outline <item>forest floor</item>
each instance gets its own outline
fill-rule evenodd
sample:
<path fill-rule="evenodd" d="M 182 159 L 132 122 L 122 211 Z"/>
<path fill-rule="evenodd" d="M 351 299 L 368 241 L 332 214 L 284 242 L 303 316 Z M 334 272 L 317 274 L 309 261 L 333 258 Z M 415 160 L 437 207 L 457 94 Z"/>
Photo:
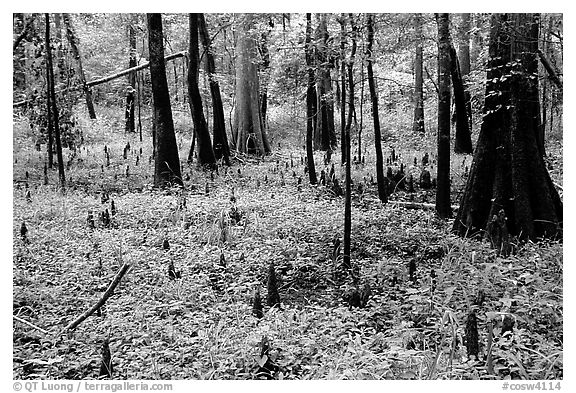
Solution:
<path fill-rule="evenodd" d="M 44 151 L 37 152 L 25 119 L 14 120 L 13 255 L 13 312 L 15 316 L 13 335 L 13 375 L 15 379 L 75 379 L 98 378 L 103 340 L 109 338 L 115 379 L 259 379 L 262 365 L 269 359 L 276 365 L 274 379 L 561 379 L 563 375 L 563 247 L 561 242 L 523 243 L 509 258 L 498 257 L 486 242 L 456 237 L 450 231 L 451 223 L 436 219 L 433 210 L 405 208 L 393 203 L 382 206 L 370 178 L 374 168 L 370 153 L 363 164 L 353 166 L 352 249 L 353 275 L 373 289 L 366 308 L 351 308 L 345 299 L 356 284 L 350 274 L 342 272 L 341 258 L 332 258 L 334 239 L 342 236 L 344 198 L 333 193 L 330 186 L 310 186 L 302 166 L 303 150 L 280 149 L 263 161 L 239 156 L 232 167 L 213 175 L 185 167 L 186 189 L 152 190 L 150 147 L 130 137 L 131 148 L 126 159 L 121 156 L 126 140 L 117 141 L 104 117 L 84 129 L 85 141 L 74 158 L 65 149 L 70 183 L 64 192 L 57 188 L 57 170 L 48 170 L 48 185 L 44 185 Z M 282 307 L 266 308 L 260 321 L 252 313 L 253 289 L 259 285 L 265 302 L 268 265 L 275 264 Z M 62 332 L 65 326 L 98 301 L 123 263 L 131 264 L 128 272 L 104 307 L 71 332 Z M 479 333 L 479 358 L 468 358 L 464 339 L 468 316 L 474 309 Z M 453 204 L 457 204 L 465 180 L 464 167 L 472 161 L 454 159 Z M 422 151 L 398 146 L 397 151 L 418 180 Z M 398 190 L 390 199 L 434 203 L 434 190 L 417 190 L 413 194 Z M 554 183 L 562 185 L 562 144 L 549 157 Z M 98 218 L 103 209 L 111 210 L 111 199 L 117 210 L 108 228 Z M 168 278 L 169 261 L 181 272 L 181 279 Z M 270 353 L 260 357 L 261 338 L 268 337 Z M 337 179 L 343 173 L 336 153 L 333 157 Z M 87 224 L 88 211 L 94 211 L 95 229 Z M 104 144 L 112 152 L 109 167 L 104 157 Z M 19 234 L 22 222 L 29 228 L 25 241 Z M 488 347 L 490 324 L 493 328 L 492 348 Z M 417 266 L 411 280 L 408 265 Z M 110 195 L 110 200 L 102 202 L 102 192 Z"/>

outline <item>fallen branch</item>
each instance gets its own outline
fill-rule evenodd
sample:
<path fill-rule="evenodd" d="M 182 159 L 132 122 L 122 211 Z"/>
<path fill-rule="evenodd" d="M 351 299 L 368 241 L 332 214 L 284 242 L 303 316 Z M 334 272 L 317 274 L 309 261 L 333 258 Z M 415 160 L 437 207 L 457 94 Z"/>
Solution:
<path fill-rule="evenodd" d="M 13 314 L 13 319 L 14 319 L 31 327 L 45 334 L 47 334 L 49 333 L 45 330 L 23 319 L 14 315 Z"/>
<path fill-rule="evenodd" d="M 435 210 L 436 208 L 435 204 L 429 203 L 405 202 L 407 201 L 388 201 L 388 204 L 395 205 L 403 208 L 410 209 L 418 209 L 431 210 Z M 456 211 L 460 208 L 459 207 L 458 205 L 452 205 L 451 208 L 452 210 Z"/>
<path fill-rule="evenodd" d="M 70 330 L 74 329 L 81 323 L 91 315 L 104 304 L 111 295 L 113 295 L 115 289 L 127 271 L 130 267 L 130 265 L 125 263 L 118 272 L 109 286 L 97 303 L 77 318 L 72 322 L 66 326 L 64 330 Z"/>

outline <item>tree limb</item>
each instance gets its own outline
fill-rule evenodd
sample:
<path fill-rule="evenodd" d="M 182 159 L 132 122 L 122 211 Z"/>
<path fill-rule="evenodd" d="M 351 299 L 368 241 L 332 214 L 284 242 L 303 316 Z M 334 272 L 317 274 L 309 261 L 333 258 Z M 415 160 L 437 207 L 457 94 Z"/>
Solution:
<path fill-rule="evenodd" d="M 142 64 L 128 69 L 127 69 L 115 74 L 102 78 L 91 81 L 86 83 L 86 88 L 90 87 L 105 83 L 123 76 L 128 74 L 132 72 L 138 71 L 149 67 L 149 61 Z M 182 51 L 166 56 L 164 61 L 169 61 L 177 58 L 186 56 L 188 51 Z M 84 88 L 81 86 L 73 86 L 75 87 L 60 90 L 55 93 L 59 94 L 60 93 L 81 90 Z M 13 107 L 17 107 L 22 106 L 34 100 L 35 99 L 29 99 L 13 103 Z"/>
<path fill-rule="evenodd" d="M 15 40 L 13 44 L 13 52 L 18 47 L 21 42 L 26 36 L 28 32 L 34 21 L 34 17 L 32 16 L 28 21 L 20 34 Z"/>
<path fill-rule="evenodd" d="M 439 89 L 437 85 L 434 81 L 434 80 L 428 70 L 427 67 L 424 67 L 426 73 L 428 77 L 434 86 L 437 93 L 439 96 Z"/>
<path fill-rule="evenodd" d="M 87 87 L 90 87 L 105 83 L 123 76 L 128 74 L 132 72 L 138 71 L 149 67 L 150 63 L 146 62 L 142 64 L 135 67 L 130 68 L 115 74 L 99 79 L 88 82 L 86 84 Z M 165 61 L 169 61 L 181 57 L 186 56 L 187 51 L 183 51 L 174 53 L 165 57 Z"/>
<path fill-rule="evenodd" d="M 97 303 L 65 327 L 64 330 L 73 330 L 81 323 L 91 315 L 99 308 L 103 305 L 109 297 L 113 295 L 114 290 L 130 267 L 130 264 L 125 263 L 118 272 L 109 286 Z"/>
<path fill-rule="evenodd" d="M 563 84 L 559 77 L 557 73 L 554 69 L 552 65 L 545 56 L 543 52 L 539 49 L 538 50 L 538 54 L 541 62 L 544 67 L 548 73 L 548 74 L 550 78 L 558 88 L 562 91 L 563 89 Z"/>

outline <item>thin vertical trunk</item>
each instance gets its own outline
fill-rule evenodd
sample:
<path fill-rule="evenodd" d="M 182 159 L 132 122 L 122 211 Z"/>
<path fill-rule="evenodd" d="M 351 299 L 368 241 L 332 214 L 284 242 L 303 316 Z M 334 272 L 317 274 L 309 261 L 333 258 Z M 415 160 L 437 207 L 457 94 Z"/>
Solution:
<path fill-rule="evenodd" d="M 424 121 L 424 110 L 423 87 L 423 41 L 422 14 L 415 14 L 414 25 L 415 29 L 416 49 L 415 53 L 414 72 L 415 83 L 414 98 L 415 103 L 413 127 L 413 131 L 423 133 L 425 132 Z"/>
<path fill-rule="evenodd" d="M 351 265 L 351 192 L 351 125 L 354 112 L 354 91 L 353 70 L 355 53 L 357 48 L 356 37 L 357 28 L 354 22 L 353 14 L 349 14 L 352 34 L 351 38 L 352 42 L 351 54 L 348 63 L 349 102 L 348 109 L 348 116 L 346 124 L 345 140 L 343 142 L 346 147 L 346 165 L 345 170 L 346 174 L 345 195 L 344 236 L 343 253 L 343 264 L 345 268 L 350 269 Z"/>
<path fill-rule="evenodd" d="M 199 55 L 198 50 L 199 46 L 198 35 L 198 14 L 191 13 L 189 16 L 189 50 L 188 81 L 188 91 L 190 108 L 194 125 L 194 131 L 197 141 L 198 165 L 210 169 L 215 167 L 216 162 L 208 129 L 203 110 L 203 106 L 198 83 L 199 65 Z M 191 163 L 194 150 L 191 146 L 187 162 Z"/>
<path fill-rule="evenodd" d="M 360 97 L 359 110 L 360 114 L 360 118 L 358 132 L 358 162 L 362 162 L 362 141 L 363 121 L 364 99 L 365 78 L 364 77 L 364 61 L 362 61 L 360 67 L 361 65 L 361 80 Z"/>
<path fill-rule="evenodd" d="M 355 109 L 354 104 L 354 88 L 353 71 L 353 67 L 354 57 L 357 49 L 357 45 L 356 38 L 357 30 L 352 14 L 349 15 L 350 21 L 351 29 L 351 38 L 352 44 L 350 56 L 347 69 L 348 75 L 349 92 L 348 105 L 348 116 L 346 122 L 346 138 L 349 138 L 351 130 L 352 121 Z M 346 160 L 348 161 L 350 157 L 348 156 L 350 149 L 349 142 L 346 148 Z"/>
<path fill-rule="evenodd" d="M 479 56 L 483 48 L 484 44 L 484 39 L 482 35 L 483 27 L 482 14 L 475 13 L 477 14 L 473 14 L 474 18 L 473 17 L 474 23 L 474 31 L 472 35 L 470 56 L 470 60 L 471 64 L 477 64 Z"/>
<path fill-rule="evenodd" d="M 58 167 L 60 185 L 63 189 L 65 186 L 65 176 L 61 142 L 59 126 L 58 111 L 56 100 L 56 97 L 54 85 L 54 77 L 51 48 L 50 27 L 49 15 L 47 12 L 45 15 L 46 24 L 45 33 L 47 69 L 48 81 L 47 81 L 50 100 L 52 107 L 51 114 L 53 119 L 54 133 L 55 138 Z"/>
<path fill-rule="evenodd" d="M 313 136 L 315 124 L 316 108 L 316 94 L 314 86 L 314 61 L 313 50 L 311 42 L 312 31 L 311 22 L 311 13 L 306 13 L 306 33 L 305 50 L 308 78 L 306 99 L 307 107 L 307 124 L 306 140 L 307 162 L 310 184 L 317 184 L 317 179 L 313 151 Z"/>
<path fill-rule="evenodd" d="M 55 79 L 61 82 L 65 80 L 65 73 L 64 56 L 62 56 L 62 32 L 61 21 L 62 17 L 60 13 L 54 13 L 55 35 L 55 44 L 56 68 Z"/>
<path fill-rule="evenodd" d="M 346 32 L 346 15 L 342 12 L 340 20 L 341 29 L 340 56 L 341 67 L 340 71 L 341 81 L 341 88 L 340 97 L 341 101 L 340 105 L 341 125 L 341 163 L 345 163 L 346 159 L 346 147 L 344 142 L 346 138 L 346 68 L 346 58 L 345 54 Z"/>
<path fill-rule="evenodd" d="M 83 68 L 81 55 L 79 47 L 79 41 L 76 34 L 72 21 L 71 15 L 67 13 L 64 13 L 63 16 L 66 27 L 67 33 L 67 37 L 71 47 L 73 55 L 76 60 L 78 76 L 82 85 L 84 90 L 87 108 L 91 119 L 96 119 L 96 116 L 93 103 L 91 90 L 86 84 L 86 79 Z"/>
<path fill-rule="evenodd" d="M 47 84 L 46 82 L 47 90 L 46 88 L 47 120 L 47 126 L 48 142 L 47 146 L 48 160 L 48 168 L 52 168 L 54 164 L 54 159 L 53 155 L 54 151 L 54 132 L 52 112 L 51 94 L 50 85 L 50 70 L 47 65 L 46 70 L 46 76 Z M 46 34 L 46 43 L 45 47 L 46 51 L 45 55 L 46 57 L 46 64 L 48 65 L 49 61 L 48 57 L 51 55 L 51 50 L 49 42 L 49 25 Z"/>
<path fill-rule="evenodd" d="M 372 104 L 372 112 L 374 127 L 374 134 L 376 158 L 376 170 L 379 198 L 383 204 L 388 202 L 387 196 L 386 181 L 384 176 L 383 163 L 383 157 L 381 143 L 381 135 L 379 119 L 378 104 L 378 98 L 375 80 L 374 81 L 372 49 L 374 40 L 374 27 L 373 14 L 367 14 L 367 39 L 368 39 L 366 55 L 367 61 L 367 73 L 370 93 Z"/>
<path fill-rule="evenodd" d="M 141 111 L 141 107 L 142 103 L 141 98 L 142 93 L 141 92 L 141 84 L 142 86 L 141 80 L 138 75 L 138 72 L 136 75 L 137 86 L 137 90 L 138 100 L 137 98 L 138 106 L 138 123 L 139 137 L 139 141 L 142 142 L 143 140 L 142 130 Z"/>
<path fill-rule="evenodd" d="M 147 15 L 149 37 L 148 42 L 149 46 L 150 70 L 154 110 L 155 146 L 155 164 L 154 183 L 156 187 L 166 187 L 174 184 L 183 185 L 177 144 L 174 129 L 164 57 L 163 32 L 161 14 L 156 13 Z"/>
<path fill-rule="evenodd" d="M 205 20 L 204 14 L 199 14 L 198 22 L 199 30 L 199 35 L 206 54 L 206 70 L 208 74 L 210 90 L 212 99 L 213 113 L 213 151 L 217 160 L 223 158 L 226 165 L 230 166 L 229 158 L 230 154 L 225 128 L 225 120 L 223 106 L 219 84 L 215 75 L 216 71 L 214 56 L 212 52 L 209 34 Z"/>
<path fill-rule="evenodd" d="M 471 97 L 468 85 L 468 81 L 470 70 L 470 41 L 471 19 L 471 14 L 467 13 L 461 13 L 461 22 L 459 26 L 459 34 L 458 56 L 461 76 L 464 88 L 465 101 L 466 105 L 466 110 L 470 132 L 472 129 L 472 120 Z"/>
<path fill-rule="evenodd" d="M 438 26 L 438 86 L 439 90 L 438 111 L 438 144 L 436 211 L 440 218 L 448 218 L 451 216 L 450 197 L 450 104 L 451 100 L 450 83 L 450 50 L 451 46 L 449 24 L 449 14 L 444 13 L 440 14 L 436 14 L 436 18 Z"/>
<path fill-rule="evenodd" d="M 135 93 L 137 72 L 131 72 L 128 76 L 128 89 L 126 98 L 125 119 L 126 122 L 125 127 L 125 131 L 131 133 L 135 132 Z M 136 54 L 136 33 L 135 24 L 138 22 L 134 13 L 128 25 L 129 37 L 129 68 L 135 67 L 137 65 Z"/>

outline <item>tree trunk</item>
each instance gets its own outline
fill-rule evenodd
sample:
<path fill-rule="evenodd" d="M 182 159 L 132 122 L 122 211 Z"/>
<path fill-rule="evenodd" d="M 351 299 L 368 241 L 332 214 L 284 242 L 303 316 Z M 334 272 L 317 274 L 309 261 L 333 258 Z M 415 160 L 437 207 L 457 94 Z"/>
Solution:
<path fill-rule="evenodd" d="M 471 97 L 468 87 L 468 79 L 470 71 L 470 41 L 471 19 L 471 14 L 467 13 L 461 13 L 461 22 L 459 26 L 459 34 L 458 56 L 460 67 L 460 72 L 464 88 L 466 110 L 470 133 L 472 130 L 472 120 Z"/>
<path fill-rule="evenodd" d="M 125 119 L 126 122 L 125 127 L 125 131 L 131 133 L 135 132 L 135 104 L 136 72 L 131 72 L 128 77 L 128 85 L 129 85 L 126 98 Z M 135 25 L 137 22 L 137 18 L 135 14 L 133 14 L 131 20 L 128 25 L 129 35 L 129 68 L 136 67 L 137 63 L 136 56 L 136 32 Z"/>
<path fill-rule="evenodd" d="M 62 15 L 59 13 L 55 13 L 54 16 L 55 31 L 56 61 L 56 71 L 55 78 L 61 82 L 65 80 L 66 76 L 65 66 L 64 61 L 64 56 L 62 56 L 62 22 L 61 24 Z"/>
<path fill-rule="evenodd" d="M 454 152 L 461 154 L 472 154 L 473 152 L 471 137 L 470 123 L 467 110 L 467 107 L 466 94 L 460 70 L 459 60 L 457 56 L 456 51 L 452 45 L 450 48 L 451 74 L 454 93 L 455 110 L 456 118 L 456 126 Z"/>
<path fill-rule="evenodd" d="M 317 71 L 316 75 L 317 79 L 317 104 L 319 115 L 317 118 L 316 132 L 314 138 L 314 142 L 315 148 L 325 151 L 331 151 L 337 145 L 334 123 L 334 100 L 332 91 L 330 71 L 330 57 L 328 51 L 328 41 L 327 18 L 326 14 L 321 14 L 318 28 L 316 33 L 317 51 L 316 50 L 317 57 L 316 61 L 317 67 Z"/>
<path fill-rule="evenodd" d="M 225 129 L 225 120 L 223 107 L 219 84 L 216 77 L 216 70 L 214 56 L 212 52 L 209 34 L 205 20 L 204 14 L 199 14 L 199 35 L 206 54 L 206 70 L 208 74 L 210 90 L 212 99 L 213 111 L 213 149 L 215 157 L 218 160 L 223 158 L 226 165 L 230 166 L 229 156 L 230 152 Z"/>
<path fill-rule="evenodd" d="M 204 114 L 202 101 L 198 84 L 199 62 L 199 55 L 198 51 L 199 47 L 198 34 L 198 14 L 191 13 L 189 16 L 189 49 L 188 80 L 188 91 L 190 108 L 194 125 L 194 131 L 197 141 L 198 165 L 213 170 L 216 166 L 216 161 L 212 147 L 210 136 Z M 187 162 L 191 163 L 194 150 L 191 146 Z"/>
<path fill-rule="evenodd" d="M 378 104 L 378 96 L 373 71 L 373 65 L 372 50 L 374 39 L 374 27 L 373 14 L 367 14 L 367 40 L 368 40 L 366 53 L 367 63 L 367 71 L 368 81 L 372 105 L 372 112 L 374 127 L 374 134 L 376 158 L 376 171 L 378 187 L 378 195 L 382 203 L 388 203 L 386 181 L 383 168 L 383 157 L 381 143 L 381 135 L 379 119 Z"/>
<path fill-rule="evenodd" d="M 347 269 L 351 269 L 351 257 L 350 253 L 351 247 L 351 136 L 351 125 L 354 112 L 354 90 L 353 73 L 354 59 L 357 47 L 356 38 L 357 30 L 352 13 L 349 15 L 352 33 L 352 46 L 350 56 L 348 63 L 348 72 L 349 94 L 348 117 L 346 122 L 345 139 L 342 143 L 346 145 L 346 165 L 345 170 L 346 174 L 345 195 L 344 232 L 343 257 L 343 266 Z"/>
<path fill-rule="evenodd" d="M 71 47 L 74 58 L 76 59 L 78 76 L 81 84 L 84 90 L 87 108 L 91 119 L 96 119 L 96 116 L 93 103 L 91 90 L 89 88 L 86 84 L 86 78 L 84 73 L 80 51 L 79 46 L 79 41 L 76 35 L 72 21 L 71 15 L 65 12 L 63 15 L 65 26 L 66 24 L 67 37 Z"/>
<path fill-rule="evenodd" d="M 484 39 L 482 34 L 483 28 L 482 14 L 477 13 L 473 14 L 474 18 L 474 31 L 472 35 L 471 45 L 470 60 L 471 64 L 477 64 L 479 56 L 484 46 Z"/>
<path fill-rule="evenodd" d="M 59 124 L 58 112 L 54 84 L 54 77 L 52 57 L 51 48 L 50 27 L 49 14 L 46 12 L 45 17 L 46 25 L 45 32 L 46 56 L 47 64 L 46 64 L 48 72 L 47 71 L 48 79 L 47 77 L 48 94 L 50 95 L 51 111 L 47 114 L 52 116 L 52 123 L 54 127 L 54 134 L 56 146 L 56 150 L 58 165 L 59 179 L 61 188 L 65 188 L 65 176 L 61 142 Z"/>
<path fill-rule="evenodd" d="M 313 48 L 311 42 L 312 31 L 311 22 L 311 13 L 306 13 L 306 29 L 305 50 L 308 78 L 306 98 L 307 110 L 307 125 L 306 140 L 307 162 L 310 184 L 317 184 L 317 179 L 313 151 L 313 136 L 315 124 L 316 108 L 316 94 L 314 86 L 314 61 Z"/>
<path fill-rule="evenodd" d="M 415 105 L 413 127 L 413 131 L 423 133 L 425 132 L 424 121 L 424 110 L 423 87 L 423 43 L 422 14 L 415 14 L 415 18 L 414 23 L 415 27 L 416 49 L 414 66 L 415 82 L 415 98 L 414 96 Z"/>
<path fill-rule="evenodd" d="M 17 35 L 13 43 L 13 96 L 15 101 L 21 97 L 19 93 L 26 89 L 27 85 L 26 71 L 27 67 L 25 65 L 25 48 L 19 44 L 29 35 L 29 31 L 33 28 L 33 19 L 31 18 L 26 22 L 23 13 L 13 13 L 13 32 Z"/>
<path fill-rule="evenodd" d="M 267 45 L 267 37 L 270 32 L 263 32 L 260 37 L 259 50 L 262 60 L 260 64 L 259 70 L 260 84 L 260 92 L 259 96 L 260 108 L 262 123 L 262 130 L 265 132 L 267 128 L 267 104 L 268 102 L 267 97 L 268 85 L 270 74 L 270 56 L 269 51 Z"/>
<path fill-rule="evenodd" d="M 346 132 L 345 136 L 348 141 L 346 149 L 346 162 L 348 162 L 350 158 L 350 140 L 351 128 L 353 116 L 355 112 L 354 99 L 355 99 L 354 94 L 353 67 L 354 58 L 356 53 L 357 48 L 357 44 L 356 39 L 357 29 L 352 14 L 349 15 L 351 27 L 351 36 L 352 46 L 349 60 L 347 69 L 348 73 L 349 94 L 348 105 L 348 116 L 346 122 Z"/>
<path fill-rule="evenodd" d="M 239 152 L 260 155 L 269 154 L 271 150 L 265 130 L 262 129 L 262 125 L 259 102 L 259 82 L 255 57 L 257 53 L 256 41 L 254 37 L 254 29 L 253 14 L 244 14 L 239 16 L 240 20 L 237 33 L 236 62 L 236 104 L 232 134 L 234 145 Z"/>
<path fill-rule="evenodd" d="M 439 90 L 438 111 L 438 124 L 437 181 L 436 204 L 436 212 L 440 218 L 448 218 L 451 216 L 450 199 L 450 103 L 451 99 L 450 84 L 450 50 L 451 46 L 449 24 L 449 14 L 444 13 L 440 14 L 436 14 L 436 18 L 438 26 L 438 86 Z"/>
<path fill-rule="evenodd" d="M 537 145 L 537 135 L 539 126 L 537 65 L 538 14 L 493 14 L 491 24 L 485 105 L 483 121 L 471 171 L 453 228 L 455 232 L 462 236 L 474 235 L 486 229 L 488 223 L 502 211 L 506 218 L 506 225 L 509 233 L 522 239 L 536 239 L 542 237 L 556 238 L 562 236 L 562 203 L 547 171 Z"/>
<path fill-rule="evenodd" d="M 48 161 L 48 168 L 52 169 L 54 165 L 54 131 L 52 111 L 51 94 L 52 92 L 50 88 L 51 86 L 50 67 L 49 69 L 48 64 L 52 62 L 50 58 L 51 56 L 50 35 L 49 26 L 49 16 L 47 16 L 47 21 L 46 23 L 48 27 L 45 32 L 46 36 L 45 38 L 46 46 L 45 44 L 46 68 L 46 73 L 47 87 L 46 92 L 47 116 L 47 131 L 48 141 L 47 145 Z"/>
<path fill-rule="evenodd" d="M 345 23 L 346 25 L 346 15 L 342 12 L 340 20 L 341 28 L 340 57 L 341 67 L 340 71 L 341 81 L 340 104 L 341 126 L 341 163 L 346 163 L 346 146 L 344 142 L 346 138 L 346 58 L 345 54 L 346 32 Z"/>
<path fill-rule="evenodd" d="M 358 163 L 362 162 L 363 153 L 362 152 L 362 143 L 363 121 L 363 115 L 365 96 L 364 92 L 365 90 L 364 64 L 362 60 L 360 67 L 361 67 L 361 76 L 360 99 L 359 107 L 360 117 L 360 122 L 358 130 Z"/>
<path fill-rule="evenodd" d="M 182 185 L 181 171 L 177 144 L 174 129 L 164 58 L 162 19 L 160 13 L 147 14 L 148 30 L 149 34 L 148 41 L 149 46 L 150 68 L 154 111 L 155 141 L 155 162 L 154 183 L 155 187 L 165 187 L 174 184 Z"/>

